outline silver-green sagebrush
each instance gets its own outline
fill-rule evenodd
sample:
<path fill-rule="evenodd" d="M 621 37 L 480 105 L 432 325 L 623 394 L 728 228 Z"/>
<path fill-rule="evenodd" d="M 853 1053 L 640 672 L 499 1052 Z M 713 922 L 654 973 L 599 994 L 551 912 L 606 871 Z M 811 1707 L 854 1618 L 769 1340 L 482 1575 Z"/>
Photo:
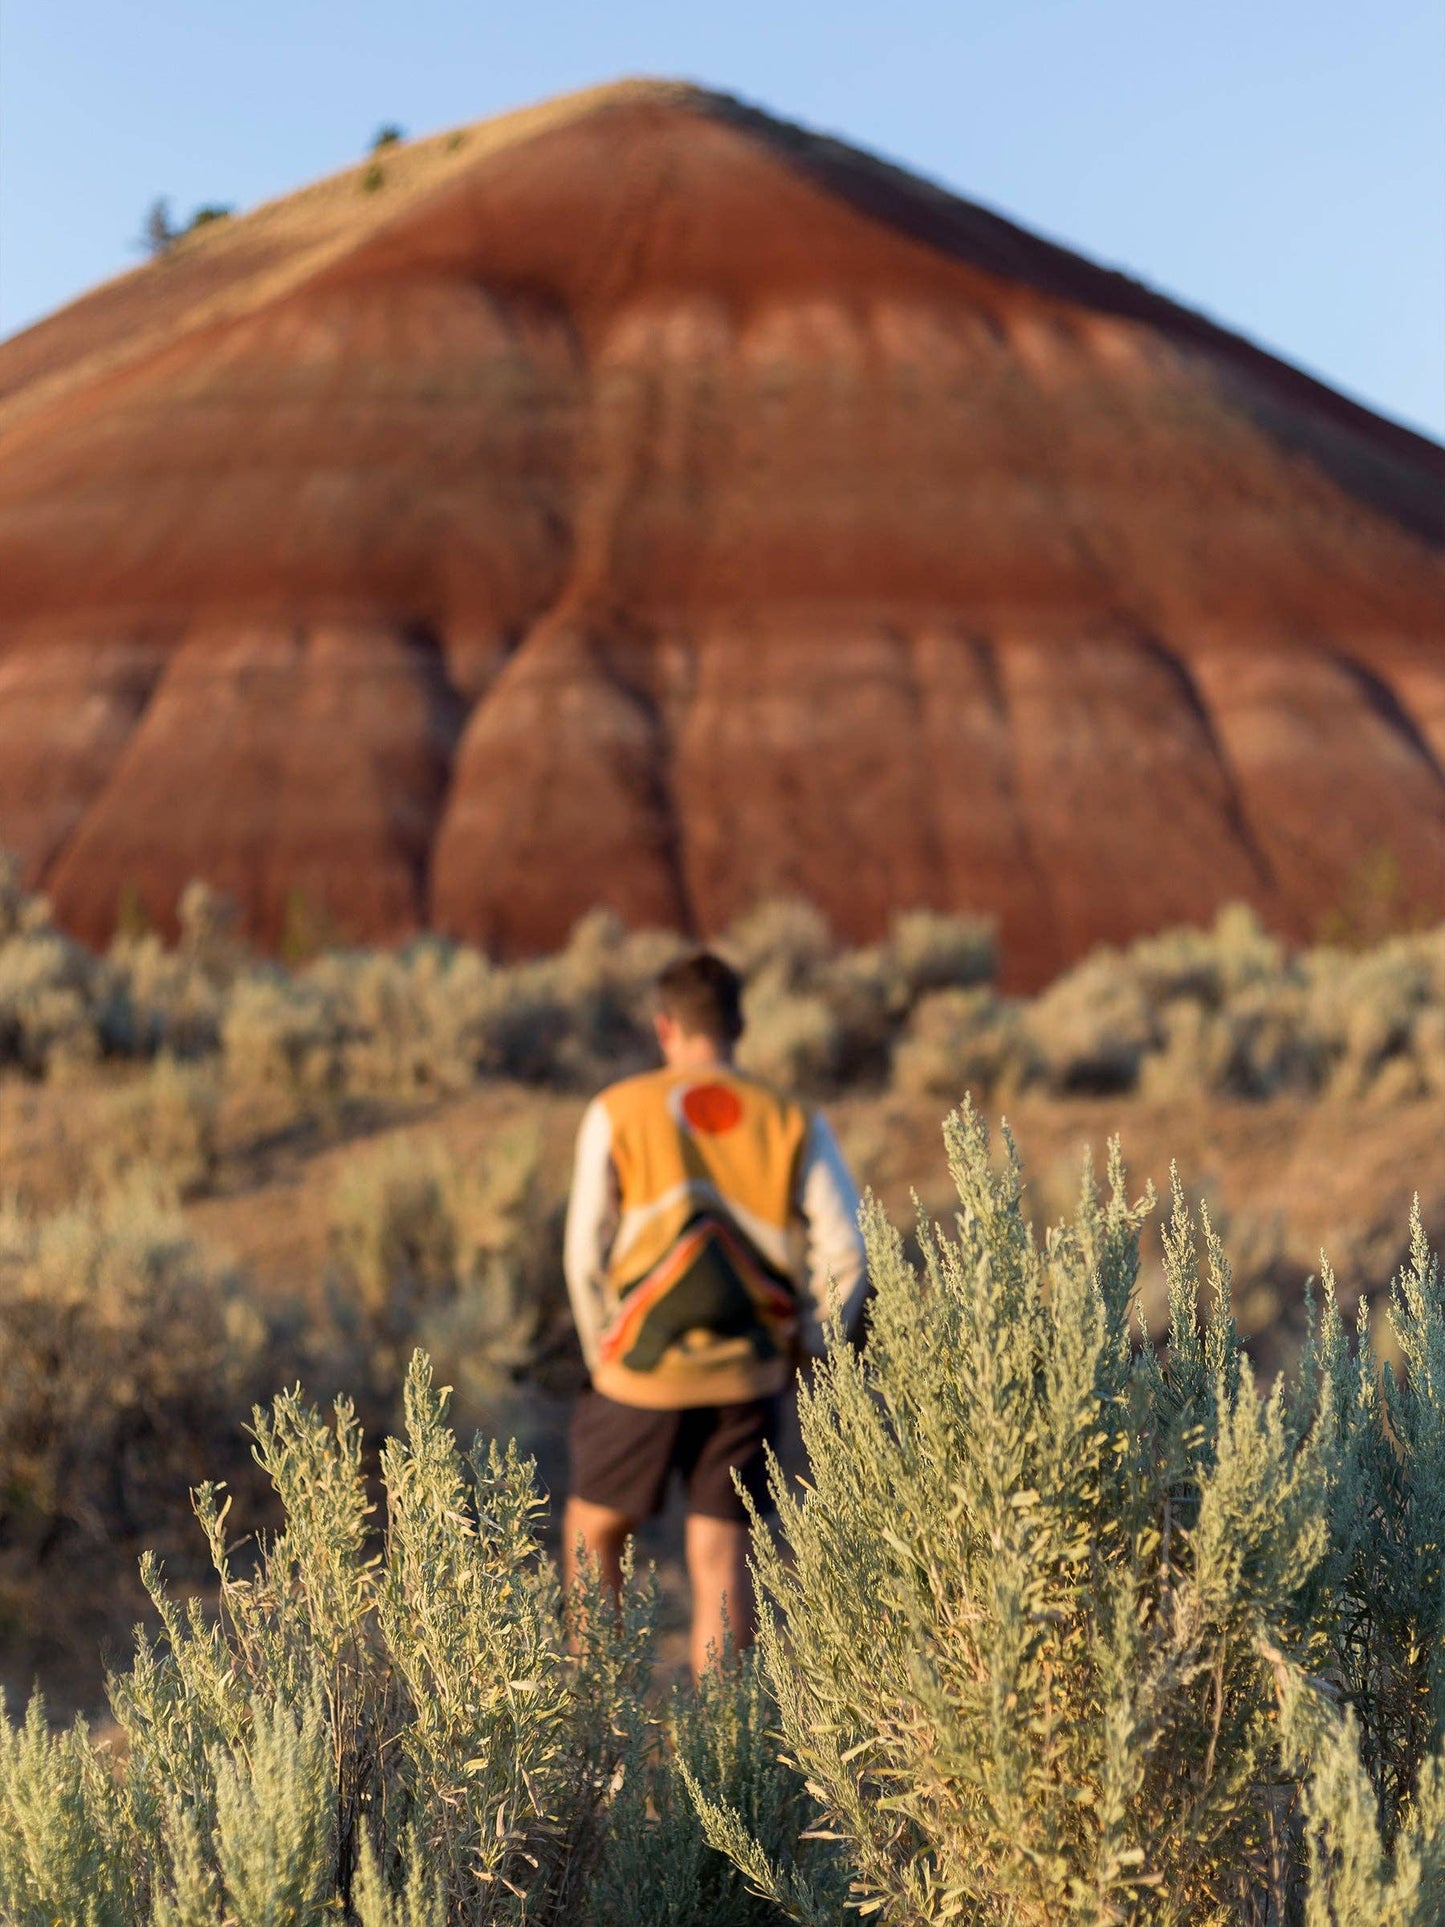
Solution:
<path fill-rule="evenodd" d="M 1003 993 L 996 935 L 987 920 L 922 910 L 899 913 L 879 942 L 844 947 L 814 907 L 785 901 L 758 905 L 717 938 L 748 979 L 742 1067 L 793 1088 L 822 1094 L 862 1084 L 951 1101 L 965 1088 L 999 1103 L 1024 1090 L 1056 1096 L 1136 1089 L 1152 1097 L 1319 1095 L 1389 1104 L 1445 1093 L 1445 925 L 1427 926 L 1407 903 L 1376 932 L 1339 917 L 1314 946 L 1292 951 L 1242 903 L 1223 907 L 1209 929 L 1178 929 L 1089 953 L 1034 998 Z M 190 883 L 177 904 L 178 941 L 168 946 L 142 917 L 123 921 L 106 953 L 91 952 L 56 927 L 45 898 L 22 888 L 19 860 L 0 851 L 0 1065 L 33 1077 L 72 1075 L 100 1059 L 148 1061 L 162 1054 L 206 1069 L 223 1089 L 268 1103 L 279 1117 L 326 1117 L 346 1102 L 442 1100 L 499 1075 L 546 1087 L 589 1091 L 651 1061 L 650 995 L 660 969 L 690 946 L 678 932 L 631 930 L 606 910 L 582 918 L 557 954 L 503 965 L 476 948 L 427 935 L 394 950 L 343 947 L 339 935 L 289 951 L 290 969 L 236 940 L 232 905 L 202 882 Z M 128 1125 L 205 1172 L 207 1080 L 171 1081 Z"/>
<path fill-rule="evenodd" d="M 758 1568 L 767 1600 L 760 1645 L 786 1757 L 795 1762 L 851 1875 L 853 1904 L 894 1923 L 1199 1922 L 1435 1922 L 1445 1915 L 1445 1833 L 1441 1829 L 1441 1522 L 1445 1517 L 1445 1301 L 1418 1222 L 1391 1313 L 1407 1374 L 1398 1386 L 1363 1342 L 1347 1353 L 1330 1277 L 1297 1392 L 1258 1397 L 1230 1317 L 1228 1259 L 1204 1222 L 1205 1317 L 1199 1318 L 1201 1237 L 1178 1196 L 1164 1234 L 1171 1312 L 1163 1350 L 1131 1341 L 1140 1229 L 1152 1200 L 1130 1201 L 1116 1147 L 1102 1197 L 1087 1170 L 1075 1219 L 1035 1241 L 1012 1145 L 995 1165 L 982 1121 L 966 1107 L 945 1130 L 960 1206 L 952 1233 L 920 1225 L 921 1268 L 875 1209 L 867 1228 L 875 1297 L 866 1352 L 837 1345 L 800 1402 L 811 1473 L 801 1493 L 779 1488 L 778 1533 L 757 1532 Z M 735 1809 L 699 1799 L 704 1834 L 785 1914 L 802 1922 L 838 1917 L 799 1890 Z"/>
<path fill-rule="evenodd" d="M 177 1604 L 147 1567 L 162 1629 L 109 1684 L 125 1764 L 80 1730 L 52 1732 L 39 1705 L 0 1731 L 0 1920 L 22 1927 L 480 1926 L 484 1923 L 762 1927 L 769 1922 L 1033 1927 L 1056 1922 L 1421 1927 L 1445 1917 L 1445 1291 L 1417 1216 L 1390 1308 L 1399 1374 L 1344 1332 L 1328 1271 L 1297 1383 L 1259 1395 L 1229 1315 L 1229 1265 L 1215 1233 L 1177 1198 L 1164 1228 L 1170 1322 L 1155 1344 L 1137 1331 L 1138 1246 L 1153 1200 L 1130 1200 L 1117 1147 L 1102 1191 L 1087 1170 L 1073 1219 L 1036 1238 L 1011 1143 L 995 1158 L 980 1118 L 967 1106 L 945 1128 L 960 1205 L 952 1227 L 918 1226 L 918 1262 L 875 1207 L 866 1220 L 875 1295 L 866 1350 L 836 1342 L 799 1401 L 810 1471 L 753 1539 L 765 1606 L 759 1650 L 665 1702 L 648 1693 L 655 1623 L 650 1584 L 630 1578 L 617 1609 L 594 1581 L 567 1600 L 539 1544 L 541 1501 L 530 1464 L 492 1444 L 460 1453 L 424 1356 L 408 1372 L 405 1433 L 383 1450 L 384 1512 L 372 1516 L 358 1424 L 343 1401 L 328 1424 L 294 1392 L 255 1415 L 256 1454 L 279 1494 L 286 1526 L 244 1570 L 227 1544 L 225 1494 L 203 1487 L 195 1502 L 219 1575 L 219 1612 Z"/>

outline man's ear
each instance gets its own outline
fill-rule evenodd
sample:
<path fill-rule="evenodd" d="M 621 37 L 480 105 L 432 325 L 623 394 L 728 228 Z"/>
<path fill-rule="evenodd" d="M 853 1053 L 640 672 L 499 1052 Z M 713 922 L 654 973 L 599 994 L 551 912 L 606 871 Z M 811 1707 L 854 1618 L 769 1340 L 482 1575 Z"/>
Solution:
<path fill-rule="evenodd" d="M 674 1019 L 665 1012 L 656 1012 L 653 1017 L 653 1026 L 659 1046 L 665 1057 L 676 1036 L 677 1027 Z"/>

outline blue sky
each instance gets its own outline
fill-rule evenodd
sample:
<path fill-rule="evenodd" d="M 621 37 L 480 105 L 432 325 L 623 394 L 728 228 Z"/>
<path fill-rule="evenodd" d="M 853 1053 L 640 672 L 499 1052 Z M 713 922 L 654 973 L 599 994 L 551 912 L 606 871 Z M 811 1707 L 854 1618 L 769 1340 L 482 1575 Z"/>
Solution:
<path fill-rule="evenodd" d="M 0 333 L 11 333 L 138 258 L 132 245 L 150 201 L 165 193 L 181 215 L 203 200 L 248 206 L 351 161 L 384 121 L 421 133 L 628 72 L 698 79 L 875 149 L 1096 258 L 1127 269 L 1400 419 L 1445 437 L 1445 7 L 1440 0 L 1147 0 L 832 0 L 832 5 L 745 0 L 704 8 L 678 0 L 243 0 L 0 0 Z"/>

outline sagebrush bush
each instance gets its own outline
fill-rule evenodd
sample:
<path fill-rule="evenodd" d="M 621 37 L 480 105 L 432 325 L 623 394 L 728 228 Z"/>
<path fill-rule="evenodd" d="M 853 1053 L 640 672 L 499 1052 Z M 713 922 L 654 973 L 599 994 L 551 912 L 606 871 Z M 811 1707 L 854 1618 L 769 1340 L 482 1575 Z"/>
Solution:
<path fill-rule="evenodd" d="M 874 1301 L 866 1352 L 836 1342 L 800 1404 L 811 1473 L 800 1493 L 775 1478 L 779 1531 L 754 1533 L 765 1606 L 760 1645 L 784 1740 L 854 1871 L 854 1899 L 889 1922 L 1238 1921 L 1349 1919 L 1345 1895 L 1371 1894 L 1381 1920 L 1436 1921 L 1445 1905 L 1440 1513 L 1445 1501 L 1445 1297 L 1419 1228 L 1392 1313 L 1408 1376 L 1396 1392 L 1365 1344 L 1349 1358 L 1327 1278 L 1325 1319 L 1307 1354 L 1300 1391 L 1259 1398 L 1230 1318 L 1228 1261 L 1205 1223 L 1212 1310 L 1200 1325 L 1197 1233 L 1180 1198 L 1165 1234 L 1171 1317 L 1163 1352 L 1131 1345 L 1140 1227 L 1153 1201 L 1129 1202 L 1116 1150 L 1106 1199 L 1087 1177 L 1075 1221 L 1033 1242 L 1015 1158 L 996 1169 L 980 1119 L 966 1109 L 947 1128 L 960 1209 L 953 1236 L 923 1225 L 921 1271 L 875 1207 L 866 1223 Z M 795 1919 L 830 1922 L 737 1814 L 703 1802 L 706 1836 Z"/>
<path fill-rule="evenodd" d="M 226 1499 L 210 1486 L 195 1495 L 220 1582 L 219 1616 L 173 1602 L 153 1561 L 145 1570 L 163 1630 L 109 1686 L 126 1751 L 123 1774 L 80 1731 L 52 1736 L 37 1702 L 22 1727 L 0 1727 L 0 1917 L 18 1927 L 61 1921 L 213 1927 L 358 1919 L 367 1927 L 552 1923 L 616 1927 L 649 1916 L 717 1927 L 748 1917 L 737 1879 L 693 1837 L 705 1877 L 674 1916 L 610 1912 L 599 1870 L 629 1894 L 653 1891 L 660 1843 L 678 1830 L 646 1792 L 663 1786 L 645 1689 L 655 1618 L 650 1584 L 628 1584 L 619 1608 L 590 1576 L 566 1600 L 536 1538 L 540 1503 L 530 1467 L 514 1451 L 476 1445 L 464 1459 L 444 1422 L 445 1399 L 419 1357 L 407 1376 L 405 1436 L 384 1447 L 385 1529 L 373 1539 L 359 1428 L 343 1400 L 330 1427 L 294 1393 L 256 1415 L 257 1455 L 284 1505 L 285 1526 L 243 1573 L 225 1540 Z M 685 1742 L 702 1782 L 720 1797 L 764 1811 L 751 1777 L 788 1791 L 780 1812 L 793 1815 L 800 1790 L 761 1741 L 762 1704 L 748 1672 L 737 1668 L 710 1683 L 701 1732 Z"/>
<path fill-rule="evenodd" d="M 931 991 L 921 998 L 893 1055 L 893 1076 L 896 1087 L 907 1096 L 953 1097 L 962 1089 L 984 1090 L 1003 1098 L 1029 1081 L 1040 1069 L 1032 1039 L 1025 1029 L 1017 1001 L 1002 997 L 990 988 Z"/>
<path fill-rule="evenodd" d="M 1121 1091 L 1134 1087 L 1145 1058 L 1159 1043 L 1156 1015 L 1138 977 L 1119 954 L 1103 948 L 1061 977 L 1034 1002 L 1025 1019 L 1029 1036 L 1042 1063 L 1048 1085 L 1062 1093 Z"/>
<path fill-rule="evenodd" d="M 184 948 L 167 948 L 153 931 L 134 935 L 117 935 L 105 958 L 108 993 L 101 1038 L 107 1051 L 120 1058 L 143 1059 L 164 1051 L 183 1060 L 215 1055 L 219 1051 L 222 1021 L 231 985 L 198 963 Z"/>
<path fill-rule="evenodd" d="M 699 1823 L 699 1811 L 727 1813 L 791 1885 L 844 1920 L 848 1872 L 827 1841 L 813 1836 L 814 1805 L 796 1769 L 778 1752 L 775 1705 L 752 1653 L 739 1664 L 712 1671 L 694 1688 L 676 1687 L 643 1772 L 634 1772 L 617 1790 L 610 1818 L 616 1849 L 602 1855 L 592 1883 L 589 1918 L 599 1927 L 646 1921 L 649 1927 L 688 1927 L 714 1920 L 736 1927 L 775 1927 L 785 1915 L 735 1868 L 727 1855 L 710 1846 Z"/>
<path fill-rule="evenodd" d="M 292 976 L 273 968 L 242 977 L 227 1001 L 221 1025 L 221 1041 L 226 1078 L 240 1090 L 278 1093 L 299 1102 L 335 1091 L 341 1080 L 344 1027 L 341 1010 L 325 984 L 308 975 Z"/>
<path fill-rule="evenodd" d="M 731 963 L 748 978 L 766 970 L 777 971 L 783 982 L 793 988 L 806 981 L 836 953 L 837 941 L 827 920 L 816 907 L 800 900 L 775 898 L 757 906 L 732 924 L 722 946 Z"/>
<path fill-rule="evenodd" d="M 92 1158 L 94 1176 L 101 1191 L 112 1189 L 137 1168 L 158 1174 L 183 1198 L 206 1190 L 212 1182 L 218 1165 L 218 1081 L 211 1065 L 183 1063 L 166 1053 L 155 1060 L 138 1080 L 103 1096 Z"/>
<path fill-rule="evenodd" d="M 1161 1347 L 1133 1342 L 1139 1238 L 1153 1200 L 1130 1201 L 1116 1147 L 1104 1197 L 1087 1171 L 1075 1215 L 1035 1242 L 1012 1149 L 999 1167 L 979 1118 L 966 1107 L 946 1128 L 960 1208 L 951 1234 L 922 1224 L 919 1267 L 875 1206 L 865 1216 L 875 1297 L 864 1351 L 838 1333 L 799 1401 L 809 1476 L 794 1488 L 774 1469 L 777 1527 L 754 1522 L 754 1553 L 764 1597 L 758 1657 L 649 1713 L 650 1592 L 629 1582 L 617 1608 L 590 1577 L 567 1599 L 538 1545 L 539 1500 L 530 1466 L 493 1446 L 459 1456 L 425 1360 L 412 1360 L 404 1436 L 382 1452 L 385 1531 L 373 1540 L 359 1429 L 344 1400 L 329 1427 L 293 1393 L 255 1417 L 258 1456 L 283 1501 L 286 1528 L 243 1570 L 225 1544 L 225 1501 L 213 1487 L 196 1495 L 220 1581 L 219 1616 L 177 1606 L 147 1568 L 163 1631 L 110 1686 L 124 1770 L 78 1731 L 52 1735 L 39 1707 L 0 1734 L 0 1917 L 24 1927 L 75 1919 L 128 1927 L 356 1918 L 368 1927 L 523 1922 L 839 1925 L 855 1911 L 901 1927 L 1094 1923 L 1428 1927 L 1445 1913 L 1445 1405 L 1445 1290 L 1418 1221 L 1390 1309 L 1402 1375 L 1383 1371 L 1367 1335 L 1350 1351 L 1328 1277 L 1297 1385 L 1259 1396 L 1229 1315 L 1229 1267 L 1217 1236 L 1177 1198 L 1165 1234 L 1170 1319 Z"/>
<path fill-rule="evenodd" d="M 722 947 L 749 975 L 744 1002 L 746 1025 L 738 1060 L 757 1075 L 804 1091 L 829 1092 L 857 1082 L 881 1083 L 888 1075 L 891 1046 L 908 1016 L 944 985 L 959 989 L 987 981 L 997 966 L 992 927 L 976 919 L 919 911 L 897 915 L 885 942 L 852 950 L 840 950 L 824 918 L 809 906 L 781 902 L 764 905 L 732 927 Z"/>
<path fill-rule="evenodd" d="M 477 1074 L 482 1053 L 479 1033 L 490 1003 L 494 972 L 478 954 L 426 940 L 397 953 L 332 954 L 312 965 L 311 974 L 343 1014 L 344 1062 L 341 1069 L 348 1087 L 370 1096 L 411 1099 L 448 1094 L 466 1088 Z"/>
<path fill-rule="evenodd" d="M 898 914 L 883 941 L 846 949 L 813 906 L 777 900 L 756 907 L 716 940 L 748 977 L 744 1067 L 815 1096 L 882 1084 L 955 1101 L 968 1088 L 992 1099 L 1033 1088 L 1054 1097 L 1142 1089 L 1156 1097 L 1317 1095 L 1387 1104 L 1445 1095 L 1445 926 L 1388 938 L 1365 950 L 1324 946 L 1292 953 L 1242 905 L 1226 907 L 1209 930 L 1176 930 L 1091 954 L 1030 1000 L 994 989 L 1000 959 L 989 923 L 922 909 Z M 220 1057 L 227 1087 L 273 1111 L 272 1123 L 333 1120 L 351 1100 L 409 1105 L 449 1098 L 492 1076 L 583 1091 L 652 1062 L 648 993 L 660 969 L 686 946 L 677 934 L 630 930 L 606 910 L 584 917 L 556 955 L 501 965 L 469 946 L 425 936 L 392 951 L 344 948 L 337 937 L 290 947 L 290 970 L 248 955 L 235 938 L 232 908 L 204 884 L 189 885 L 178 907 L 181 937 L 173 949 L 144 927 L 118 937 L 102 960 L 54 930 L 44 900 L 24 893 L 13 858 L 0 873 L 0 1062 L 36 1076 L 110 1057 Z"/>
<path fill-rule="evenodd" d="M 26 1631 L 44 1637 L 49 1620 L 46 1563 L 61 1545 L 92 1563 L 95 1547 L 141 1532 L 170 1531 L 186 1486 L 217 1461 L 232 1479 L 245 1479 L 244 1423 L 258 1392 L 299 1368 L 328 1387 L 352 1385 L 378 1425 L 393 1418 L 406 1356 L 420 1342 L 439 1361 L 469 1414 L 525 1424 L 529 1397 L 575 1390 L 581 1367 L 561 1276 L 562 1193 L 545 1179 L 538 1134 L 527 1127 L 495 1133 L 476 1160 L 463 1165 L 439 1144 L 391 1138 L 341 1157 L 332 1203 L 332 1261 L 308 1298 L 272 1290 L 197 1239 L 179 1200 L 205 1184 L 214 1156 L 214 1068 L 159 1058 L 140 1080 L 101 1096 L 85 1191 L 68 1206 L 41 1210 L 16 1196 L 0 1197 L 0 1546 L 7 1559 L 8 1606 Z"/>
<path fill-rule="evenodd" d="M 750 980 L 743 1001 L 745 1028 L 737 1050 L 737 1062 L 744 1071 L 790 1090 L 823 1090 L 835 1083 L 842 1056 L 842 1033 L 833 1009 L 822 992 L 791 989 L 779 967 L 769 965 Z"/>
<path fill-rule="evenodd" d="M 457 1176 L 439 1146 L 420 1147 L 403 1137 L 352 1157 L 342 1166 L 333 1195 L 331 1217 L 332 1240 L 358 1312 L 379 1330 L 415 1315 L 415 1305 L 436 1292 L 455 1287 L 461 1257 L 452 1199 Z"/>
<path fill-rule="evenodd" d="M 485 1402 L 517 1378 L 544 1379 L 560 1353 L 575 1352 L 561 1273 L 561 1200 L 544 1186 L 537 1133 L 521 1129 L 498 1136 L 474 1165 L 459 1164 L 439 1143 L 398 1138 L 346 1159 L 333 1194 L 331 1221 L 336 1270 L 330 1286 L 336 1322 L 361 1337 L 375 1391 L 394 1387 L 408 1349 L 420 1343 L 466 1393 L 469 1403 Z"/>
<path fill-rule="evenodd" d="M 931 910 L 916 910 L 895 916 L 887 945 L 880 947 L 887 965 L 897 974 L 899 993 L 894 1000 L 903 1008 L 912 1004 L 921 993 L 953 987 L 962 989 L 991 982 L 996 977 L 1000 958 L 992 924 L 983 919 L 941 914 Z"/>
<path fill-rule="evenodd" d="M 1403 1369 L 1399 1377 L 1380 1362 L 1362 1306 L 1355 1353 L 1349 1351 L 1328 1264 L 1324 1269 L 1325 1302 L 1321 1328 L 1306 1354 L 1304 1371 L 1329 1429 L 1330 1540 L 1318 1587 L 1334 1677 L 1352 1712 L 1363 1770 L 1367 1774 L 1388 1847 L 1404 1823 L 1445 1725 L 1445 1297 L 1438 1262 L 1429 1252 L 1417 1205 L 1412 1221 L 1409 1263 L 1392 1286 L 1388 1322 Z"/>
<path fill-rule="evenodd" d="M 11 1197 L 0 1202 L 0 1530 L 45 1549 L 65 1529 L 77 1528 L 92 1537 L 128 1532 L 156 1514 L 156 1499 L 167 1483 L 194 1477 L 215 1434 L 217 1413 L 245 1412 L 269 1367 L 267 1328 L 231 1273 L 191 1237 L 166 1176 L 138 1167 L 110 1192 L 52 1215 L 36 1214 Z"/>
<path fill-rule="evenodd" d="M 1158 1097 L 1216 1096 L 1258 1099 L 1288 1094 L 1395 1103 L 1441 1093 L 1445 1081 L 1445 929 L 1388 939 L 1369 952 L 1319 947 L 1291 955 L 1243 905 L 1223 910 L 1211 931 L 1179 930 L 1140 940 L 1126 950 L 1100 949 L 1069 970 L 1033 1000 L 999 997 L 992 1005 L 952 990 L 923 996 L 913 1005 L 894 1049 L 895 1078 L 904 1091 L 957 1096 L 967 1087 L 996 1096 L 1033 1087 L 1055 1097 L 1139 1089 Z"/>
<path fill-rule="evenodd" d="M 0 1071 L 10 1065 L 34 1077 L 68 1064 L 93 1061 L 101 1047 L 102 972 L 92 954 L 53 928 L 47 901 L 22 889 L 19 859 L 0 850 Z"/>

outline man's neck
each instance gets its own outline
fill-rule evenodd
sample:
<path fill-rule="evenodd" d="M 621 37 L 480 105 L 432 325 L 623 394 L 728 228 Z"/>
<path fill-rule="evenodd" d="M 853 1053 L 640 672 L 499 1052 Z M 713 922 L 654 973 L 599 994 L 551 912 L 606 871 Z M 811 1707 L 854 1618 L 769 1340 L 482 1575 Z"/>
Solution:
<path fill-rule="evenodd" d="M 678 1038 L 667 1053 L 667 1068 L 691 1073 L 724 1070 L 731 1066 L 732 1052 L 706 1036 Z"/>

